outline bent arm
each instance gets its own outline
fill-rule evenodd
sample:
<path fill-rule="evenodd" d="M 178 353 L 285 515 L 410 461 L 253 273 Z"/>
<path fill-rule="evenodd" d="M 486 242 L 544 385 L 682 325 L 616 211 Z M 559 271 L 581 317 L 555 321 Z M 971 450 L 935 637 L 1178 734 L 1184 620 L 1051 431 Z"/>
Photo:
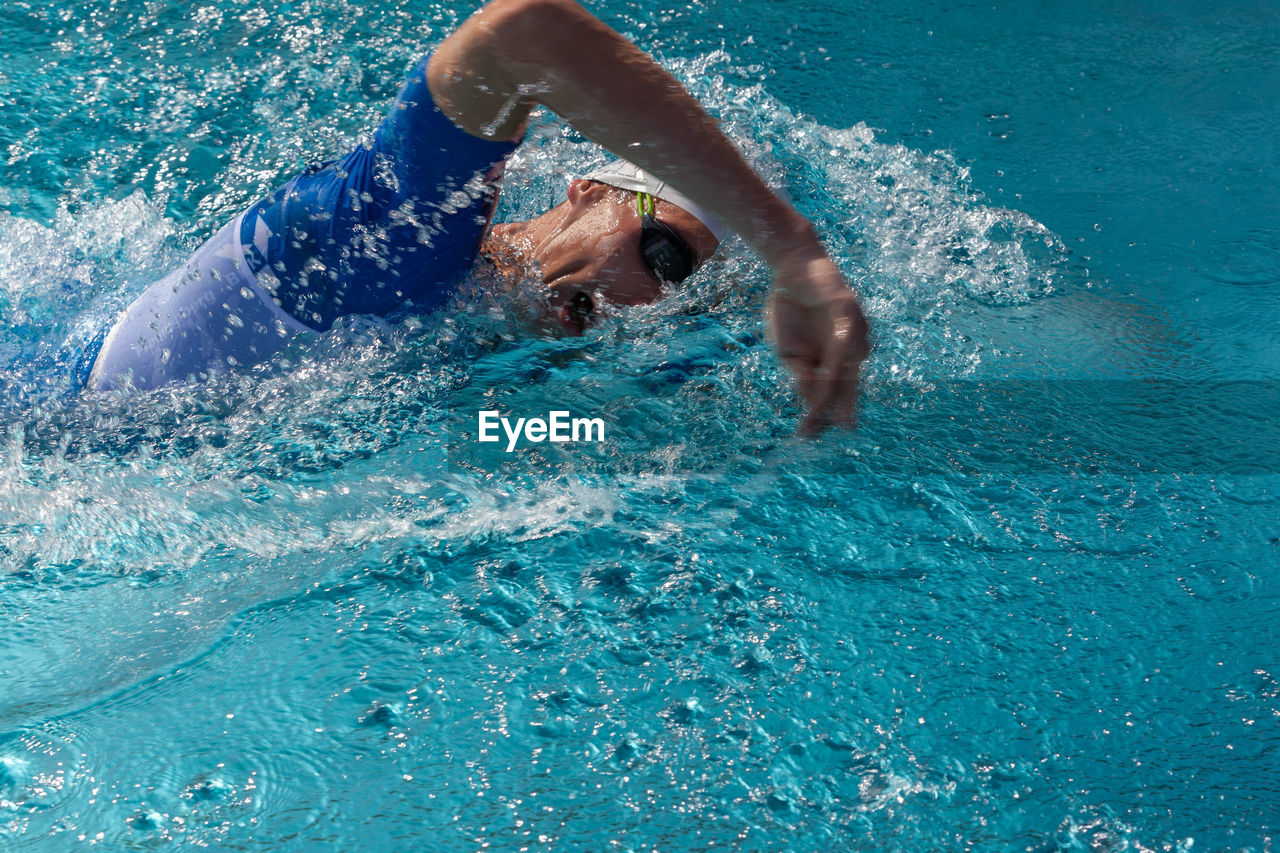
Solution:
<path fill-rule="evenodd" d="M 530 110 L 541 103 L 604 147 L 654 173 L 711 210 L 756 248 L 771 265 L 791 242 L 817 242 L 809 223 L 766 186 L 693 97 L 650 57 L 571 0 L 495 0 L 476 13 L 434 51 L 427 82 L 437 103 L 455 122 L 474 135 L 507 139 L 517 137 Z"/>
<path fill-rule="evenodd" d="M 765 184 L 692 96 L 646 54 L 571 0 L 493 0 L 469 19 L 436 49 L 428 70 L 428 85 L 438 106 L 462 128 L 480 137 L 510 139 L 520 136 L 531 109 L 541 103 L 607 149 L 662 178 L 725 221 L 761 254 L 775 274 L 772 297 L 774 342 L 796 376 L 812 411 L 804 427 L 810 430 L 851 420 L 859 368 L 868 351 L 866 320 L 845 281 L 826 254 L 811 224 Z"/>

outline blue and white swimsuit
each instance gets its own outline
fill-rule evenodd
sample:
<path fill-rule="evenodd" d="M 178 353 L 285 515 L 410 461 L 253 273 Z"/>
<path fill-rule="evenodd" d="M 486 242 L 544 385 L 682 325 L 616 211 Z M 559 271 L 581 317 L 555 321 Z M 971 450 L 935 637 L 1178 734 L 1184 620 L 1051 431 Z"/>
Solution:
<path fill-rule="evenodd" d="M 128 381 L 137 389 L 265 361 L 285 346 L 299 331 L 326 331 L 338 317 L 348 314 L 388 314 L 401 309 L 427 311 L 443 305 L 472 263 L 492 215 L 501 165 L 517 143 L 485 141 L 460 130 L 435 105 L 426 84 L 427 57 L 415 66 L 387 116 L 367 141 L 341 159 L 311 167 L 248 209 L 206 242 L 185 265 L 148 288 L 120 317 L 106 337 L 89 379 L 89 387 L 106 390 Z"/>

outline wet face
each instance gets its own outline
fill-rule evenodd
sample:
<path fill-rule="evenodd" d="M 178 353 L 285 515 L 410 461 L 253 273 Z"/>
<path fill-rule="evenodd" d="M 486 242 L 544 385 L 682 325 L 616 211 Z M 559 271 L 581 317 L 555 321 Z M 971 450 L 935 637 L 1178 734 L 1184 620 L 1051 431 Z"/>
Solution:
<path fill-rule="evenodd" d="M 511 261 L 524 274 L 539 278 L 546 289 L 546 301 L 557 326 L 572 334 L 580 334 L 595 317 L 606 312 L 609 305 L 628 306 L 652 303 L 661 297 L 664 285 L 644 262 L 640 254 L 641 220 L 634 193 L 582 178 L 570 183 L 567 201 L 529 222 L 494 225 L 487 242 L 485 253 Z M 713 254 L 718 242 L 707 228 L 681 208 L 656 199 L 656 219 L 675 230 L 693 251 L 696 269 Z"/>

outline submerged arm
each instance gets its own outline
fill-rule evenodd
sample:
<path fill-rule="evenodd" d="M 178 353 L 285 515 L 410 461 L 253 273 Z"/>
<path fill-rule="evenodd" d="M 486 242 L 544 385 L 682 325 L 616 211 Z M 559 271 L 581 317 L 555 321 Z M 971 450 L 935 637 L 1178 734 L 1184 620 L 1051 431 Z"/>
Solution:
<path fill-rule="evenodd" d="M 772 328 L 777 349 L 793 372 L 811 411 L 801 429 L 813 433 L 830 424 L 852 423 L 861 364 L 868 352 L 868 325 L 854 295 L 823 248 L 811 224 L 765 184 L 692 96 L 650 57 L 571 0 L 495 0 L 476 13 L 435 50 L 428 72 L 428 85 L 437 104 L 457 124 L 478 137 L 512 139 L 520 136 L 531 109 L 541 103 L 610 151 L 654 173 L 721 218 L 757 250 L 773 270 Z"/>

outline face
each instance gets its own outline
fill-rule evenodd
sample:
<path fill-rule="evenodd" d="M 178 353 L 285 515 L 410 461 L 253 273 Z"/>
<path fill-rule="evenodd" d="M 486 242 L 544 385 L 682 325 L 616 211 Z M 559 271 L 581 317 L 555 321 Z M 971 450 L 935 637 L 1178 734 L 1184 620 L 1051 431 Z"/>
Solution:
<path fill-rule="evenodd" d="M 606 312 L 608 304 L 626 306 L 654 303 L 663 293 L 663 284 L 645 264 L 640 254 L 641 218 L 634 193 L 580 178 L 569 185 L 568 200 L 535 220 L 493 226 L 486 251 L 492 256 L 508 257 L 526 273 L 538 277 L 546 289 L 548 305 L 558 325 L 570 334 L 581 334 L 596 315 Z M 718 244 L 714 236 L 695 218 L 677 206 L 656 199 L 656 218 L 677 232 L 693 251 L 696 268 L 709 258 Z"/>

